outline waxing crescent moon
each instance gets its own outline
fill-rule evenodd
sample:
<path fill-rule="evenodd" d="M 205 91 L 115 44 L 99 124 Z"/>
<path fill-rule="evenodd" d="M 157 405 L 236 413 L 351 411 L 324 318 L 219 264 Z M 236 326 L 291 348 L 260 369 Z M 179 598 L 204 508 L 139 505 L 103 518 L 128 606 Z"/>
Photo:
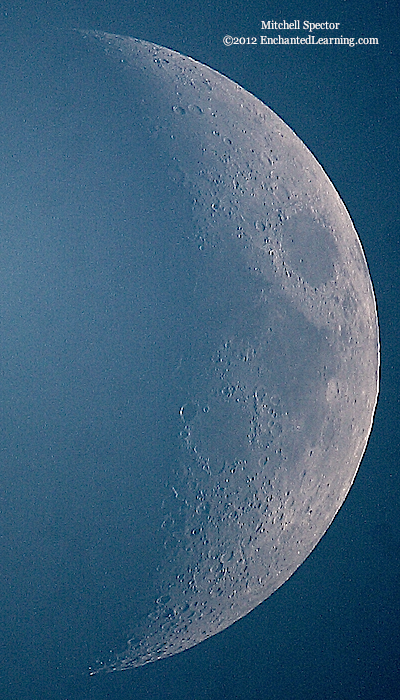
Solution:
<path fill-rule="evenodd" d="M 179 460 L 168 465 L 163 480 L 173 499 L 161 507 L 160 526 L 164 532 L 162 557 L 156 572 L 158 594 L 154 604 L 132 634 L 127 650 L 103 666 L 111 671 L 133 667 L 185 650 L 231 625 L 277 590 L 305 560 L 328 528 L 351 488 L 367 443 L 377 398 L 379 354 L 377 316 L 372 286 L 361 244 L 345 206 L 320 165 L 301 141 L 276 114 L 240 86 L 206 66 L 166 48 L 133 39 L 94 32 L 86 36 L 97 41 L 110 58 L 132 97 L 132 109 L 141 125 L 136 138 L 148 139 L 156 156 L 155 167 L 168 173 L 171 184 L 170 210 L 182 211 L 178 197 L 187 204 L 187 220 L 177 222 L 177 237 L 181 242 L 183 224 L 186 249 L 178 272 L 185 280 L 186 299 L 176 299 L 176 317 L 170 330 L 185 338 L 165 380 L 177 387 L 171 430 L 179 446 Z"/>
<path fill-rule="evenodd" d="M 247 91 L 210 68 L 168 49 L 142 41 L 89 31 L 50 45 L 29 54 L 29 70 L 11 71 L 6 82 L 11 154 L 6 163 L 2 249 L 1 386 L 4 436 L 3 464 L 8 488 L 4 505 L 4 562 L 14 606 L 29 609 L 40 639 L 70 665 L 83 664 L 85 655 L 94 659 L 91 672 L 130 669 L 181 652 L 228 627 L 275 592 L 310 554 L 331 523 L 353 483 L 370 434 L 378 392 L 379 340 L 374 294 L 361 244 L 343 202 L 314 156 L 280 118 Z"/>

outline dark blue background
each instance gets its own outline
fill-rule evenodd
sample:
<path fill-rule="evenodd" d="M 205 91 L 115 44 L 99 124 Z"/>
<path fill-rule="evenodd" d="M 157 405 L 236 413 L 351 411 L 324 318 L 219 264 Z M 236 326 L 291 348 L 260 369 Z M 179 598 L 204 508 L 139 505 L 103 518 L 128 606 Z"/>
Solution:
<path fill-rule="evenodd" d="M 311 149 L 334 183 L 348 209 L 364 246 L 376 293 L 381 331 L 382 357 L 381 391 L 373 431 L 357 479 L 344 505 L 320 544 L 293 577 L 270 599 L 231 628 L 186 653 L 131 672 L 93 677 L 65 675 L 42 660 L 35 647 L 41 642 L 36 629 L 26 638 L 28 627 L 0 608 L 4 648 L 0 660 L 0 697 L 4 700 L 82 700 L 145 699 L 208 700 L 278 700 L 341 699 L 390 700 L 398 697 L 400 685 L 400 591 L 398 430 L 399 420 L 399 190 L 399 8 L 396 1 L 357 3 L 341 0 L 333 2 L 246 2 L 219 0 L 211 5 L 193 0 L 178 4 L 161 0 L 94 0 L 88 1 L 2 3 L 0 14 L 1 71 L 7 71 L 7 45 L 14 37 L 21 41 L 39 28 L 93 28 L 134 36 L 170 47 L 207 64 L 243 85 L 278 113 Z M 379 46 L 294 46 L 223 46 L 222 36 L 260 36 L 261 19 L 340 22 L 340 35 L 358 37 L 379 37 Z M 3 146 L 7 148 L 7 133 L 2 132 Z M 25 663 L 31 657 L 36 666 Z"/>

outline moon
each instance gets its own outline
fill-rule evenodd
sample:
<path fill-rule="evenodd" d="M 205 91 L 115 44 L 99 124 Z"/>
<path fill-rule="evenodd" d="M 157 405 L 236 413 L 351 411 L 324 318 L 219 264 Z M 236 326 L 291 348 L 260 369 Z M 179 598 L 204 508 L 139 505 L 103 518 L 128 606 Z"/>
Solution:
<path fill-rule="evenodd" d="M 165 485 L 175 502 L 165 501 L 161 527 L 165 531 L 162 560 L 156 571 L 158 594 L 154 605 L 129 642 L 127 650 L 105 666 L 111 671 L 133 667 L 185 650 L 231 625 L 268 597 L 288 579 L 316 546 L 341 506 L 353 482 L 368 440 L 377 398 L 379 354 L 377 316 L 372 287 L 361 245 L 348 213 L 324 171 L 297 136 L 272 111 L 245 90 L 217 72 L 185 56 L 151 43 L 94 32 L 88 37 L 97 41 L 114 63 L 133 97 L 132 106 L 141 125 L 141 137 L 150 140 L 155 170 L 167 172 L 172 186 L 168 207 L 178 216 L 173 234 L 181 254 L 179 277 L 185 287 L 185 297 L 178 296 L 171 333 L 178 334 L 176 356 L 163 380 L 175 387 L 176 399 L 171 401 L 171 434 L 178 446 L 178 458 L 166 466 Z M 187 203 L 184 219 L 180 199 Z"/>
<path fill-rule="evenodd" d="M 367 445 L 378 395 L 379 363 L 378 321 L 373 289 L 362 247 L 348 212 L 325 172 L 304 144 L 280 118 L 249 92 L 214 70 L 172 50 L 151 43 L 99 32 L 81 32 L 66 60 L 65 79 L 74 91 L 63 94 L 60 80 L 44 117 L 45 90 L 38 98 L 34 134 L 39 166 L 29 165 L 31 182 L 15 179 L 29 200 L 36 181 L 37 201 L 24 207 L 35 220 L 35 236 L 27 213 L 20 217 L 20 232 L 4 264 L 9 286 L 3 316 L 3 356 L 8 358 L 2 381 L 13 448 L 48 492 L 41 505 L 45 530 L 38 567 L 47 562 L 50 570 L 62 550 L 71 552 L 59 568 L 60 591 L 76 587 L 76 601 L 70 604 L 71 630 L 86 625 L 100 661 L 92 663 L 91 673 L 129 669 L 182 652 L 230 626 L 270 596 L 296 571 L 320 541 L 348 494 Z M 117 613 L 125 619 L 124 630 L 116 630 Z M 75 577 L 77 561 L 85 574 Z"/>

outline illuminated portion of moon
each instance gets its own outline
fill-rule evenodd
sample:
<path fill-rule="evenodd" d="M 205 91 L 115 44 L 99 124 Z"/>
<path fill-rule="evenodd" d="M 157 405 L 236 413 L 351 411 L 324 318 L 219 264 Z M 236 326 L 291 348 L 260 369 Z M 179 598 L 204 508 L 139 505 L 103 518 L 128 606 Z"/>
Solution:
<path fill-rule="evenodd" d="M 378 389 L 379 346 L 376 309 L 371 282 L 360 242 L 347 211 L 330 181 L 309 150 L 280 118 L 246 90 L 209 68 L 171 50 L 145 42 L 99 33 L 83 35 L 101 46 L 108 55 L 131 106 L 132 132 L 147 158 L 132 163 L 139 194 L 159 179 L 163 198 L 146 207 L 161 222 L 168 219 L 169 229 L 161 232 L 155 267 L 149 273 L 150 280 L 173 268 L 172 290 L 164 289 L 168 311 L 157 342 L 166 344 L 161 374 L 165 403 L 155 397 L 154 440 L 162 423 L 171 441 L 160 445 L 152 479 L 160 482 L 160 491 L 145 504 L 152 514 L 161 544 L 152 582 L 154 594 L 135 619 L 135 596 L 142 597 L 136 588 L 132 590 L 132 631 L 127 649 L 102 666 L 110 671 L 131 668 L 183 651 L 229 626 L 267 598 L 295 572 L 327 530 L 352 485 L 370 434 Z M 153 309 L 163 305 L 163 291 Z"/>

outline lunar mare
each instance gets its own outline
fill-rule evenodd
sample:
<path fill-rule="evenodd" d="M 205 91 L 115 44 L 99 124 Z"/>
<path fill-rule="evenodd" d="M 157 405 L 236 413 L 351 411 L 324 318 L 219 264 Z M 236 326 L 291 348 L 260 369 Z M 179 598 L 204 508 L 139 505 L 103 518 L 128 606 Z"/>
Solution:
<path fill-rule="evenodd" d="M 83 35 L 104 49 L 131 103 L 136 137 L 146 144 L 154 172 L 171 184 L 164 202 L 175 224 L 166 234 L 184 293 L 177 292 L 175 314 L 163 332 L 176 339 L 170 361 L 165 361 L 163 383 L 172 386 L 166 419 L 175 451 L 166 447 L 159 473 L 164 495 L 148 505 L 158 517 L 162 546 L 154 575 L 154 603 L 133 624 L 127 649 L 94 669 L 120 670 L 135 667 L 183 651 L 231 625 L 277 590 L 305 560 L 328 528 L 351 488 L 370 433 L 378 392 L 379 344 L 374 294 L 361 244 L 345 206 L 320 165 L 301 141 L 276 114 L 241 87 L 206 66 L 166 48 L 132 39 L 94 32 Z M 160 261 L 168 269 L 169 261 L 160 250 Z"/>

